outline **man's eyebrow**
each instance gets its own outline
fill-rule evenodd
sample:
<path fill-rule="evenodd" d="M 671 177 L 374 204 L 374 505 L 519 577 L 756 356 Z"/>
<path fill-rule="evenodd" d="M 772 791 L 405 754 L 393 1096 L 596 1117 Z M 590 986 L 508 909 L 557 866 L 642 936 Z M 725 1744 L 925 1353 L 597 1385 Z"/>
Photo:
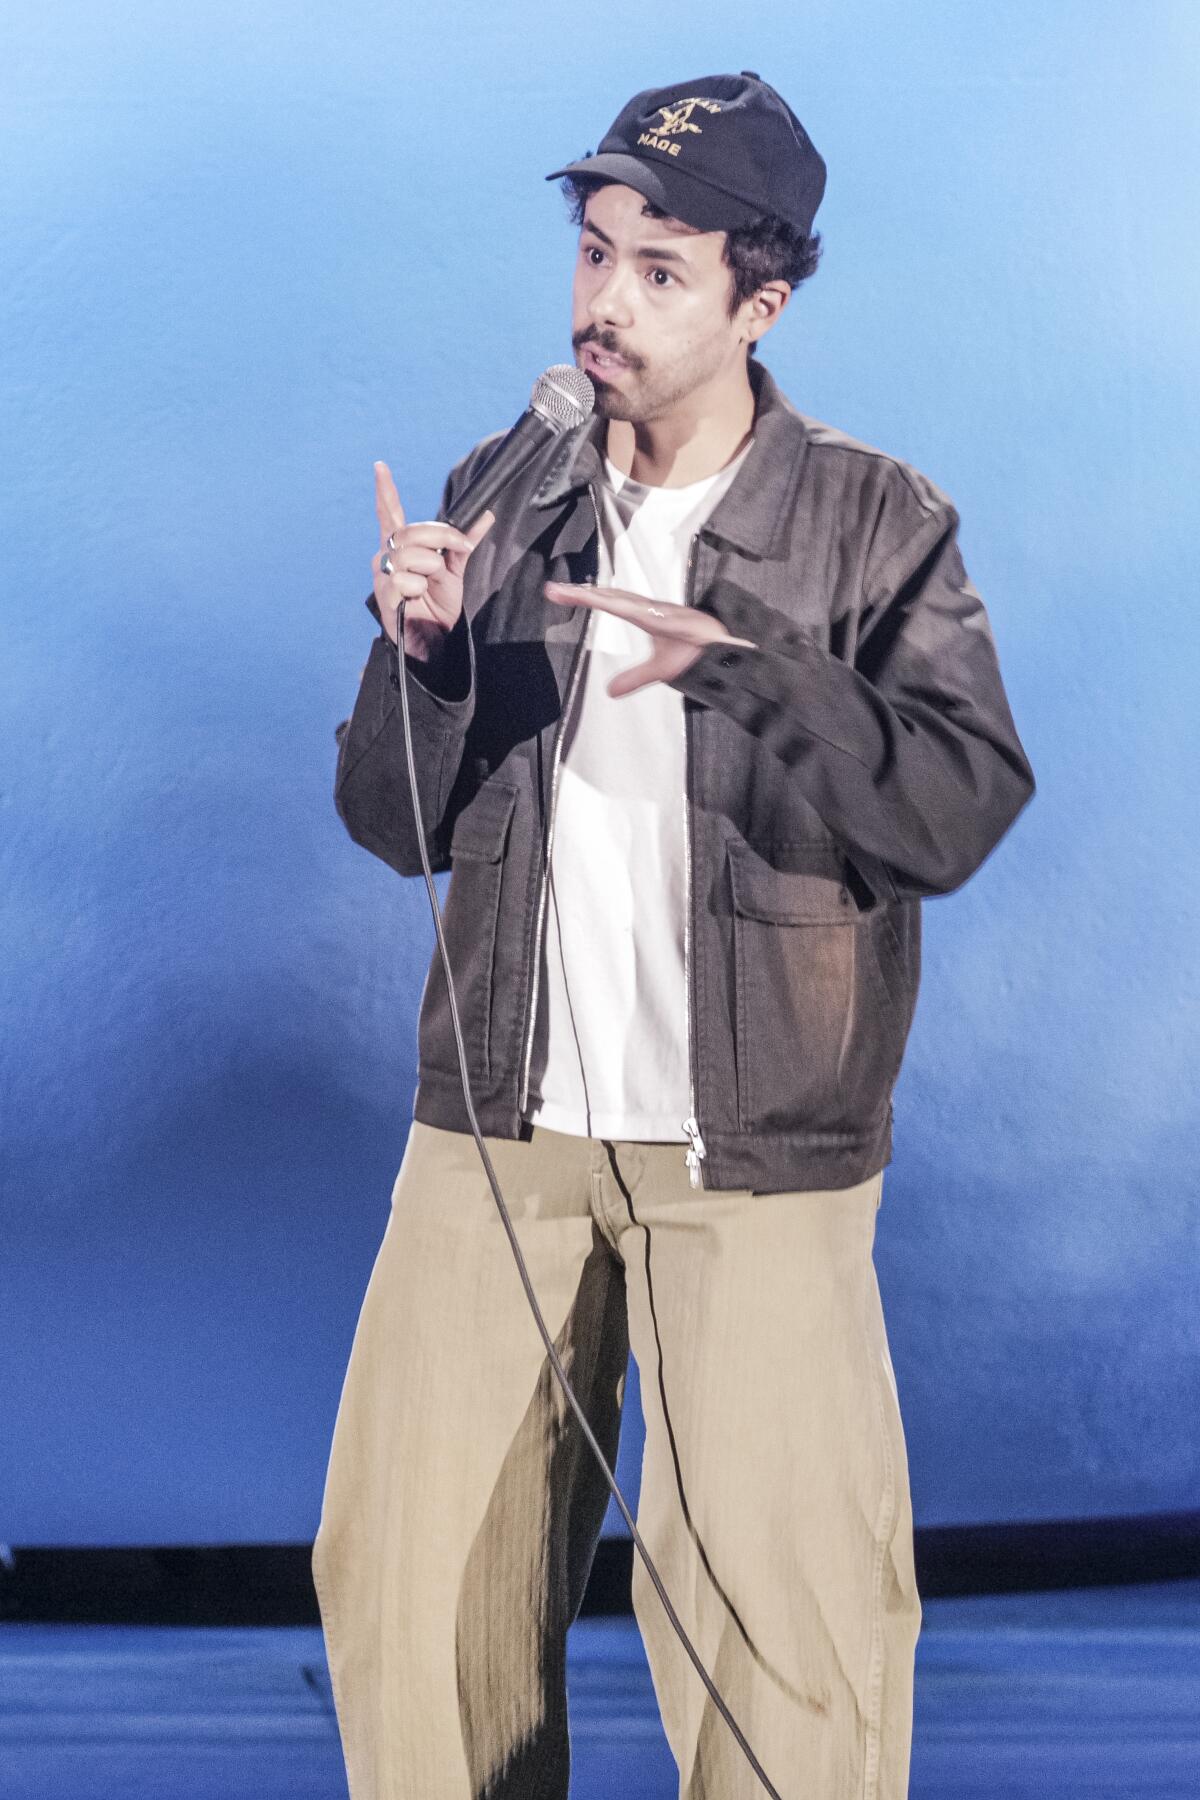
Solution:
<path fill-rule="evenodd" d="M 636 252 L 639 257 L 648 258 L 658 261 L 672 261 L 690 269 L 689 258 L 665 247 L 657 248 L 643 247 Z M 596 236 L 610 248 L 615 248 L 613 241 L 596 225 L 589 220 L 585 220 L 582 228 Z"/>

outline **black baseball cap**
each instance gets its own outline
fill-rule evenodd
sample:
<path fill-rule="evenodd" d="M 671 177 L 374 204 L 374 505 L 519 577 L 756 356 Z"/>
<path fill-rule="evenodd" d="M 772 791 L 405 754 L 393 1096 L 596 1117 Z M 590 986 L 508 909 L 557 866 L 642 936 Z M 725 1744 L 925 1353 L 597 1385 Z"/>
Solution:
<path fill-rule="evenodd" d="M 827 168 L 796 115 L 778 93 L 751 70 L 711 76 L 641 91 L 621 110 L 595 153 L 550 173 L 547 181 L 570 175 L 596 175 L 630 186 L 670 215 L 703 231 L 739 229 L 771 213 L 808 235 L 824 192 Z"/>

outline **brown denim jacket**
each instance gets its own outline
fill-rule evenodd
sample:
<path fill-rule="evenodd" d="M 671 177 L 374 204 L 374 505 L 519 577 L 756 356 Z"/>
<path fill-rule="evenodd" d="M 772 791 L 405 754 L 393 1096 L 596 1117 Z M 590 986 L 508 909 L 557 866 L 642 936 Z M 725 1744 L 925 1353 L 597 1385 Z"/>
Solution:
<path fill-rule="evenodd" d="M 892 1159 L 892 1096 L 914 1012 L 920 972 L 921 900 L 962 886 L 998 843 L 1034 792 L 1034 778 L 1009 712 L 987 613 L 959 555 L 957 510 L 943 492 L 913 467 L 796 410 L 757 357 L 748 363 L 756 404 L 754 442 L 737 476 L 693 541 L 687 596 L 756 648 L 709 646 L 672 686 L 685 697 L 688 902 L 685 926 L 691 1099 L 686 1156 L 699 1186 L 767 1191 L 851 1186 Z M 434 870 L 452 870 L 443 916 L 479 1125 L 488 1136 L 519 1137 L 528 1091 L 546 912 L 546 875 L 563 723 L 578 690 L 590 610 L 547 602 L 543 582 L 596 579 L 604 422 L 598 415 L 547 448 L 497 502 L 495 523 L 468 563 L 463 615 L 434 665 L 406 658 L 423 826 Z M 406 767 L 396 651 L 381 634 L 372 647 L 351 718 L 339 727 L 335 803 L 351 837 L 407 877 L 422 872 Z M 442 964 L 435 948 L 419 1011 L 417 1120 L 468 1131 Z M 503 434 L 484 438 L 449 474 L 439 518 Z"/>

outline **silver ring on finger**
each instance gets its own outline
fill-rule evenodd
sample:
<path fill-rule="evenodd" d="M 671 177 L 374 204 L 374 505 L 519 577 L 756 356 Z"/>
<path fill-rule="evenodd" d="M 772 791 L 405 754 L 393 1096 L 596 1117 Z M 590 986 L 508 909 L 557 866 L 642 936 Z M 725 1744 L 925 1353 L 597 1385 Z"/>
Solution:
<path fill-rule="evenodd" d="M 395 531 L 388 536 L 386 543 L 386 549 L 390 551 L 396 549 L 396 544 Z"/>
<path fill-rule="evenodd" d="M 380 562 L 380 569 L 383 574 L 389 576 L 393 575 L 395 571 L 389 555 L 385 552 L 381 557 Z"/>

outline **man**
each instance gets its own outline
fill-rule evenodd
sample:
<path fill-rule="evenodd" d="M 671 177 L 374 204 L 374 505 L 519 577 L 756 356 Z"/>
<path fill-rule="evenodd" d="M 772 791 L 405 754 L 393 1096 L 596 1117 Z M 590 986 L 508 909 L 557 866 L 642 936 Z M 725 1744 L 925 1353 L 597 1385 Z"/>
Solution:
<path fill-rule="evenodd" d="M 996 845 L 1035 789 L 1006 701 L 986 613 L 958 554 L 954 505 L 925 475 L 793 408 L 755 354 L 815 261 L 824 164 L 781 96 L 748 70 L 638 93 L 592 155 L 562 170 L 580 227 L 571 341 L 597 392 L 594 417 L 545 450 L 466 534 L 446 517 L 500 434 L 484 439 L 449 475 L 437 521 L 409 524 L 386 466 L 375 469 L 381 540 L 371 604 L 381 624 L 338 755 L 336 803 L 352 837 L 406 876 L 421 872 L 397 687 L 409 684 L 423 829 L 434 868 L 452 869 L 444 919 L 475 1107 L 551 1332 L 606 1455 L 615 1452 L 628 1347 L 641 1370 L 647 1432 L 638 1524 L 698 1653 L 784 1800 L 897 1800 L 908 1791 L 914 1649 L 919 1629 L 906 1449 L 872 1255 L 896 1081 L 917 995 L 921 899 L 960 887 Z M 564 1661 L 608 1493 L 548 1368 L 468 1125 L 444 976 L 435 954 L 422 998 L 414 1121 L 356 1333 L 334 1435 L 314 1567 L 353 1800 L 567 1795 Z M 635 1563 L 634 1599 L 668 1736 L 689 1800 L 763 1791 Z M 395 644 L 404 597 L 404 668 Z"/>

